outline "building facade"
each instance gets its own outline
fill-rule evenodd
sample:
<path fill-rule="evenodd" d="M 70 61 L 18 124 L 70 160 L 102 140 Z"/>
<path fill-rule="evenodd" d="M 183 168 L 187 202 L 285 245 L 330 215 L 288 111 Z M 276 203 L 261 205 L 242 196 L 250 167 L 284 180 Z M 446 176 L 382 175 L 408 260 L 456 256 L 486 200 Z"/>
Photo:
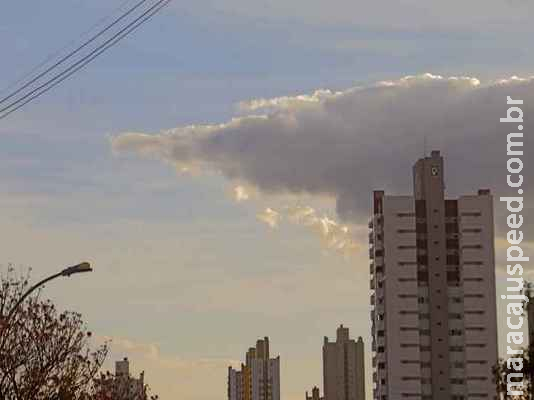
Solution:
<path fill-rule="evenodd" d="M 312 388 L 311 395 L 309 395 L 307 391 L 306 394 L 305 400 L 324 400 L 324 396 L 323 398 L 320 394 L 320 389 L 316 386 Z"/>
<path fill-rule="evenodd" d="M 396 400 L 405 398 L 429 400 L 495 399 L 492 369 L 498 360 L 497 343 L 493 211 L 493 201 L 489 190 L 479 190 L 478 194 L 462 196 L 456 199 L 446 199 L 445 192 L 443 159 L 438 151 L 433 151 L 430 156 L 418 160 L 413 168 L 414 186 L 413 196 L 388 196 L 382 191 L 375 191 L 373 197 L 373 215 L 369 224 L 371 288 L 371 305 L 373 365 L 373 399 L 378 400 Z"/>
<path fill-rule="evenodd" d="M 349 329 L 341 325 L 337 330 L 336 341 L 331 343 L 327 337 L 324 338 L 323 355 L 324 400 L 365 400 L 365 381 L 364 358 L 364 344 L 361 337 L 356 341 L 349 338 Z"/>
<path fill-rule="evenodd" d="M 130 363 L 127 357 L 122 360 L 115 362 L 115 375 L 108 374 L 97 380 L 97 391 L 95 398 L 99 400 L 127 399 L 130 400 L 147 400 L 147 388 L 144 381 L 144 372 L 141 372 L 138 378 L 134 378 L 130 372 Z"/>
<path fill-rule="evenodd" d="M 241 369 L 237 370 L 231 367 L 228 368 L 228 400 L 280 400 L 280 357 L 270 358 L 269 343 L 268 336 L 263 339 L 258 340 L 255 347 L 250 347 L 246 354 L 245 363 L 241 365 Z"/>

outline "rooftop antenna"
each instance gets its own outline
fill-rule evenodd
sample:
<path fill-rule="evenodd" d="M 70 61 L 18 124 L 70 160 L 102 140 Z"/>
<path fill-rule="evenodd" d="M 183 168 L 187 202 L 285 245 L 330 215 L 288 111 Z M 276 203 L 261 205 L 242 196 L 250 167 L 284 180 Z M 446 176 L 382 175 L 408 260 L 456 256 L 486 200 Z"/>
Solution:
<path fill-rule="evenodd" d="M 424 152 L 423 156 L 426 157 L 427 151 L 427 137 L 425 134 L 424 139 Z"/>

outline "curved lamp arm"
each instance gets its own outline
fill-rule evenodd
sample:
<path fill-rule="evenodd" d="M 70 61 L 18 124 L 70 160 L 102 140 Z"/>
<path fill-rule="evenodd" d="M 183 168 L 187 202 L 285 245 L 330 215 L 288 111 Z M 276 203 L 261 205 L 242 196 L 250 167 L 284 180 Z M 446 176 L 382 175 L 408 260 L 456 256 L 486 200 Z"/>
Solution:
<path fill-rule="evenodd" d="M 11 318 L 12 318 L 15 313 L 17 309 L 28 296 L 34 291 L 43 285 L 50 281 L 59 277 L 69 277 L 74 274 L 87 272 L 91 272 L 92 268 L 88 262 L 82 262 L 82 263 L 72 266 L 66 268 L 60 272 L 50 276 L 42 280 L 31 287 L 21 297 L 7 315 L 3 321 L 4 329 Z"/>

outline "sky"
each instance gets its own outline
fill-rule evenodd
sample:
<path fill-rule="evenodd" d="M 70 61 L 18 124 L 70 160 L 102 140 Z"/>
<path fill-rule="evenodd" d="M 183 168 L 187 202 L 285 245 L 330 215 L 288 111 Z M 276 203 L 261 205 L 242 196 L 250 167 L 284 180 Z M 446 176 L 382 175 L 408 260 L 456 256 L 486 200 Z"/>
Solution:
<path fill-rule="evenodd" d="M 48 284 L 45 292 L 63 308 L 79 311 L 99 340 L 112 339 L 112 360 L 128 356 L 136 373 L 145 369 L 148 382 L 165 399 L 217 400 L 226 397 L 226 366 L 238 363 L 257 338 L 270 336 L 272 350 L 282 357 L 282 392 L 284 400 L 299 400 L 305 391 L 322 384 L 321 351 L 323 336 L 333 337 L 340 322 L 369 344 L 368 269 L 365 228 L 371 190 L 384 188 L 393 193 L 410 193 L 411 165 L 424 151 L 424 145 L 440 148 L 446 157 L 448 190 L 455 195 L 490 186 L 497 196 L 505 193 L 503 133 L 496 116 L 505 109 L 503 97 L 510 92 L 533 100 L 532 63 L 532 3 L 524 0 L 463 2 L 270 0 L 262 2 L 198 0 L 190 3 L 174 1 L 161 15 L 50 94 L 0 122 L 0 217 L 2 252 L 0 263 L 32 268 L 35 280 L 86 258 L 94 265 L 94 273 Z M 123 4 L 118 1 L 59 0 L 51 2 L 9 2 L 0 13 L 0 90 Z M 501 240 L 503 208 L 496 201 L 496 224 Z M 498 267 L 499 291 L 504 279 Z"/>

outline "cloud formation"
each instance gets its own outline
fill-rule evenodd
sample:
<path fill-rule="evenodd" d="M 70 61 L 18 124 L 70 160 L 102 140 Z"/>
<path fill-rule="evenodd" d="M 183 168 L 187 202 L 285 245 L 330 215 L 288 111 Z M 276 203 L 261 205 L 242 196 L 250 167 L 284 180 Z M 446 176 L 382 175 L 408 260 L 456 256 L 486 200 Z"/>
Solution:
<path fill-rule="evenodd" d="M 320 216 L 315 209 L 309 206 L 286 206 L 281 211 L 277 211 L 269 207 L 257 215 L 258 219 L 273 228 L 277 227 L 283 218 L 294 224 L 300 225 L 308 228 L 319 236 L 326 248 L 349 255 L 358 250 L 362 250 L 362 246 L 357 243 L 354 238 L 353 232 L 349 226 L 342 224 L 326 215 Z"/>
<path fill-rule="evenodd" d="M 173 164 L 180 169 L 197 169 L 221 172 L 225 177 L 256 187 L 263 193 L 328 195 L 337 199 L 337 212 L 344 221 L 363 222 L 368 216 L 371 190 L 382 189 L 394 194 L 411 194 L 411 165 L 427 150 L 440 149 L 445 157 L 449 195 L 473 193 L 479 188 L 490 188 L 498 195 L 513 195 L 506 185 L 506 134 L 516 127 L 498 122 L 506 113 L 506 96 L 523 99 L 525 116 L 534 115 L 534 79 L 512 78 L 484 84 L 474 77 L 446 77 L 424 74 L 352 88 L 339 92 L 319 90 L 312 94 L 272 99 L 258 99 L 240 104 L 243 115 L 223 124 L 186 126 L 155 134 L 128 132 L 112 138 L 112 148 L 119 153 L 131 152 L 160 159 Z M 525 161 L 526 194 L 532 193 L 529 178 L 534 171 L 532 165 Z M 525 134 L 525 145 L 528 153 L 529 135 Z"/>

